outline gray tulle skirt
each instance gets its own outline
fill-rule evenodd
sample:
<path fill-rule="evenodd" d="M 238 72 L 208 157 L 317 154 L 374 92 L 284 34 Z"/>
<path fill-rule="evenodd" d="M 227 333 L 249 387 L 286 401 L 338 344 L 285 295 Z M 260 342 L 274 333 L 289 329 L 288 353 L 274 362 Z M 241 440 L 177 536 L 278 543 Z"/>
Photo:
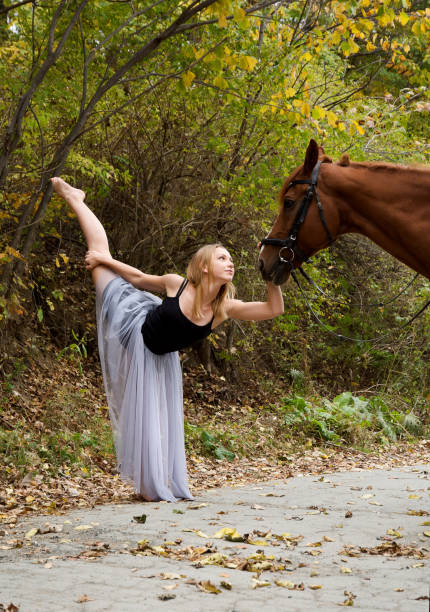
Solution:
<path fill-rule="evenodd" d="M 184 442 L 182 375 L 178 352 L 155 355 L 144 344 L 141 328 L 148 312 L 160 304 L 162 300 L 148 292 L 139 290 L 118 276 L 113 276 L 102 292 L 97 290 L 97 318 L 99 351 L 114 437 L 118 466 L 121 477 L 132 482 L 136 491 L 149 500 L 164 500 L 175 501 L 179 498 L 192 499 L 188 486 Z"/>

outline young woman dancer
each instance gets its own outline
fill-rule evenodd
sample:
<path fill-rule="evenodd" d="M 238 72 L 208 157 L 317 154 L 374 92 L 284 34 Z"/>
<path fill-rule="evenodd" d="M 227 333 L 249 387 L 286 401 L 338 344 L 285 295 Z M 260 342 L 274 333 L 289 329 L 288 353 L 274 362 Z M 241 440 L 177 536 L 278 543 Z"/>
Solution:
<path fill-rule="evenodd" d="M 228 318 L 244 320 L 262 320 L 272 318 L 283 313 L 283 298 L 279 287 L 267 282 L 267 298 L 265 302 L 243 302 L 234 298 L 233 278 L 234 266 L 229 252 L 220 244 L 207 245 L 198 250 L 188 265 L 186 280 L 177 274 L 151 275 L 111 258 L 104 227 L 84 202 L 84 192 L 56 177 L 51 179 L 55 192 L 62 197 L 76 214 L 89 249 L 85 257 L 86 267 L 91 270 L 96 289 L 99 351 L 114 437 L 119 471 L 122 477 L 133 482 L 135 489 L 147 500 L 164 500 L 175 501 L 179 498 L 192 499 L 188 486 L 185 460 L 181 368 L 177 351 L 209 335 L 211 331 Z M 153 291 L 166 295 L 164 301 L 148 292 Z"/>

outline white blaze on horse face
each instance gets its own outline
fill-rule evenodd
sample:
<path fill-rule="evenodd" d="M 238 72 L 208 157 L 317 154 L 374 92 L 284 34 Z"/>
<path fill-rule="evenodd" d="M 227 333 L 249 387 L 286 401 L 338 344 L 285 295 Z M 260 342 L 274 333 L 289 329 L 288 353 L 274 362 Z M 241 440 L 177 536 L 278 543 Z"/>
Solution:
<path fill-rule="evenodd" d="M 262 246 L 260 242 L 261 247 L 260 245 L 259 250 L 259 255 L 263 255 L 262 254 L 266 245 L 262 244 Z M 264 239 L 264 240 L 268 238 L 269 236 L 269 234 L 267 234 Z"/>

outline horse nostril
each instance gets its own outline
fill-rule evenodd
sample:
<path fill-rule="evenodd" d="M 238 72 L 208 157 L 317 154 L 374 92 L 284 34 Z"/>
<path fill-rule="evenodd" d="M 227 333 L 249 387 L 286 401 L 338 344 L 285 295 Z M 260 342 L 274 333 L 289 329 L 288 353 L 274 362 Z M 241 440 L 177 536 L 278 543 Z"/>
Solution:
<path fill-rule="evenodd" d="M 259 267 L 261 273 L 264 269 L 264 263 L 262 259 L 259 259 Z"/>

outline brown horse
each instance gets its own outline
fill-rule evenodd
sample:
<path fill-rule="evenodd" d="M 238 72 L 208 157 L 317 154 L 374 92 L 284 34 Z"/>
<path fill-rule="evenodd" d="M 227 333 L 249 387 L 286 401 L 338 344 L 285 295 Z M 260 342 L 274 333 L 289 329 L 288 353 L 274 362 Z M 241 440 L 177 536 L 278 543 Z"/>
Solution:
<path fill-rule="evenodd" d="M 306 258 L 326 247 L 340 235 L 353 232 L 365 235 L 389 253 L 419 273 L 430 279 L 430 169 L 417 168 L 376 162 L 351 163 L 347 154 L 343 155 L 338 163 L 334 163 L 312 139 L 306 151 L 304 164 L 296 169 L 285 182 L 280 193 L 281 208 L 270 233 L 262 242 L 259 263 L 263 278 L 279 285 L 287 280 L 292 269 L 300 266 Z"/>

